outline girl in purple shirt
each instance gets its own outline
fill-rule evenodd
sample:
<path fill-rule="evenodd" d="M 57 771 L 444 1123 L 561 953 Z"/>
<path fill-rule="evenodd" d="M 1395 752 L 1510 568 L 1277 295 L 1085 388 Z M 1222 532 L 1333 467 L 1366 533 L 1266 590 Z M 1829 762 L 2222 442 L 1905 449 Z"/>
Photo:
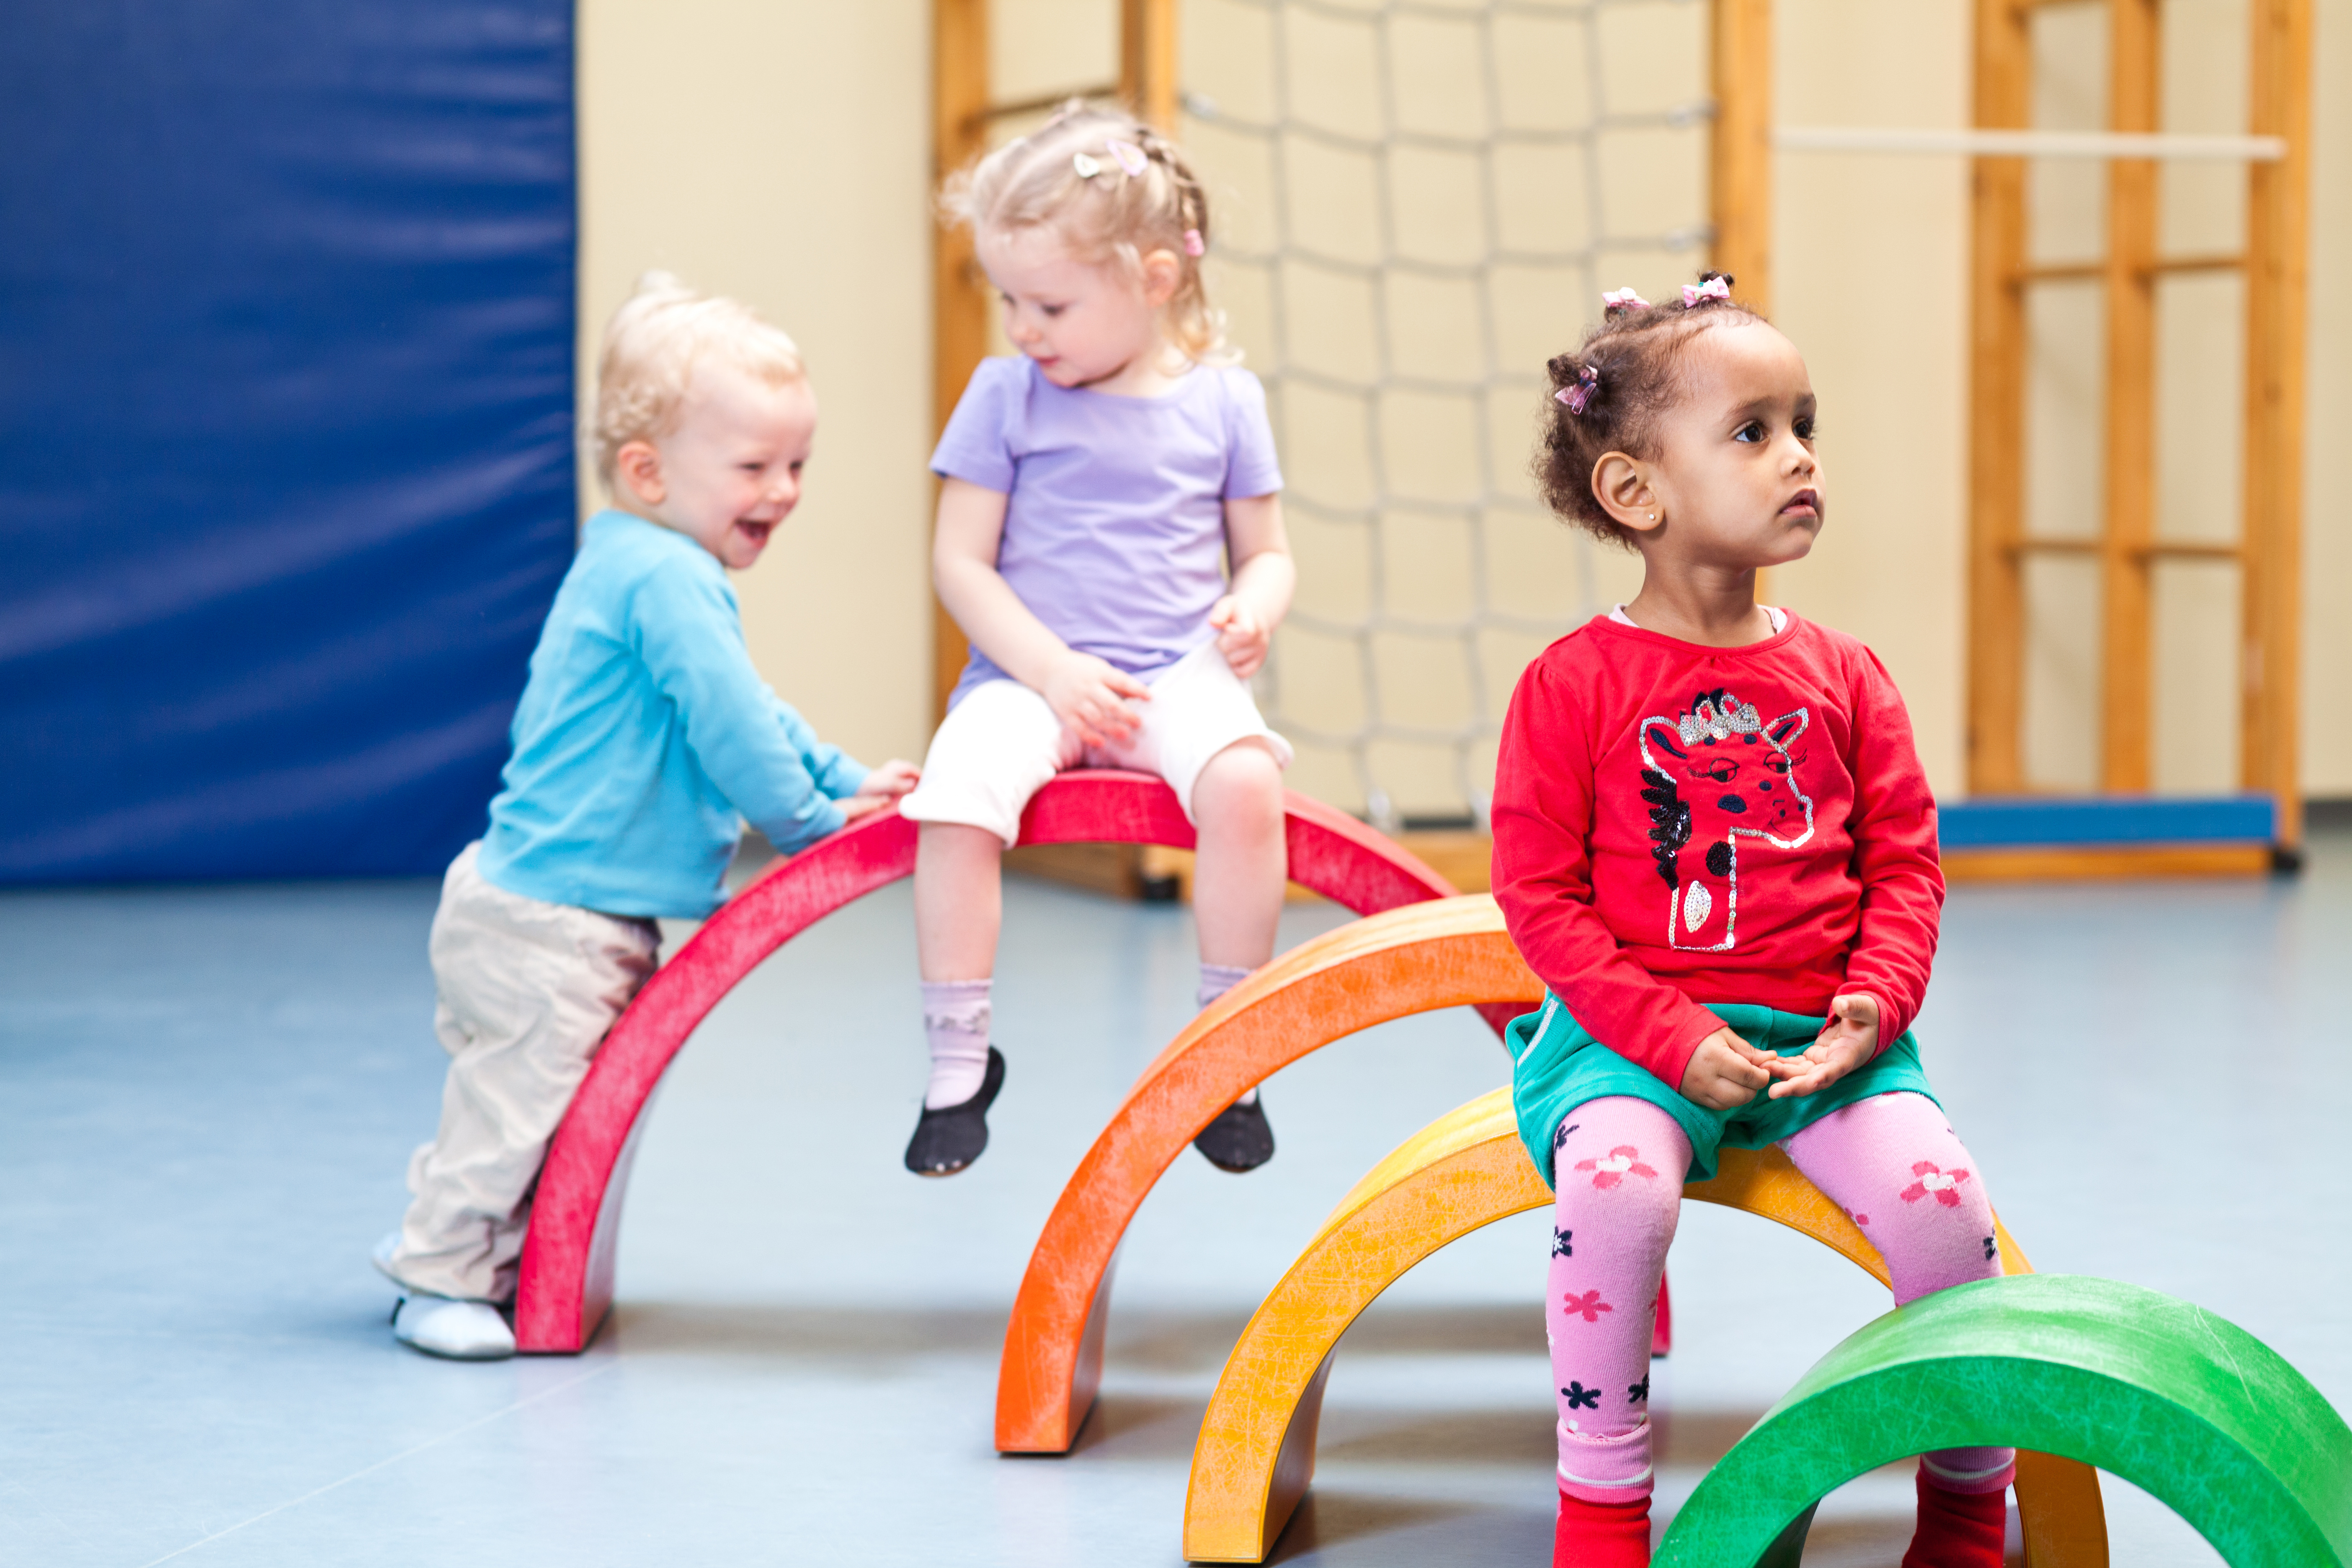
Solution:
<path fill-rule="evenodd" d="M 982 362 L 951 418 L 931 462 L 942 479 L 933 556 L 935 589 L 973 650 L 903 815 L 921 824 L 914 896 L 931 1079 L 905 1163 L 923 1176 L 953 1174 L 980 1155 L 1005 1062 L 990 1040 L 990 984 L 1001 921 L 1000 862 L 1029 799 L 1056 772 L 1081 764 L 1140 769 L 1166 778 L 1199 834 L 1194 883 L 1203 1006 L 1271 957 L 1286 873 L 1280 775 L 1292 752 L 1260 716 L 1247 689 L 1296 585 L 1277 494 L 1281 485 L 1261 384 L 1231 361 L 1201 279 L 1210 220 L 1202 190 L 1176 148 L 1129 115 L 1073 104 L 1037 132 L 995 152 L 948 187 L 950 213 L 974 228 L 978 258 L 1003 299 L 1005 332 L 1021 355 Z M 1203 1130 L 1195 1145 L 1223 1169 L 1246 1171 L 1272 1157 L 1273 1138 L 1254 1090 Z"/>

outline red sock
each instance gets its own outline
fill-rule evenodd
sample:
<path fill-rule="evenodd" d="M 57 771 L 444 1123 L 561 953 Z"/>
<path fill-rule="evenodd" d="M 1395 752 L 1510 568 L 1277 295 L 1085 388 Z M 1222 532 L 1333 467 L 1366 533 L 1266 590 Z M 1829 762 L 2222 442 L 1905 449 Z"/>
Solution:
<path fill-rule="evenodd" d="M 1595 1504 L 1561 1492 L 1553 1557 L 1553 1568 L 1647 1568 L 1651 1562 L 1650 1539 L 1650 1496 L 1646 1493 L 1629 1502 Z"/>
<path fill-rule="evenodd" d="M 1923 1471 L 1916 1477 L 1917 1524 L 1914 1539 L 1900 1568 L 2002 1568 L 2007 1515 L 2006 1489 L 1975 1495 L 1952 1492 L 1935 1485 Z"/>

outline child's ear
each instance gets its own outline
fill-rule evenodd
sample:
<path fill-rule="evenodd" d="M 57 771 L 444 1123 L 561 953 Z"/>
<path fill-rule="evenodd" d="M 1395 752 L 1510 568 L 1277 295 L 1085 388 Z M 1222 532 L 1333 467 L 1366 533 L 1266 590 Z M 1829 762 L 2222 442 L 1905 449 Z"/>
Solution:
<path fill-rule="evenodd" d="M 1169 303 L 1181 282 L 1182 267 L 1181 259 L 1171 251 L 1162 248 L 1149 253 L 1142 259 L 1144 290 L 1147 300 L 1155 309 Z"/>
<path fill-rule="evenodd" d="M 643 505 L 657 506 L 666 499 L 666 483 L 657 449 L 650 442 L 633 440 L 624 445 L 614 455 L 614 466 L 616 479 L 626 494 Z"/>
<path fill-rule="evenodd" d="M 1614 521 L 1638 534 L 1654 531 L 1661 523 L 1658 502 L 1643 464 L 1622 451 L 1609 451 L 1597 459 L 1591 484 L 1595 498 Z"/>

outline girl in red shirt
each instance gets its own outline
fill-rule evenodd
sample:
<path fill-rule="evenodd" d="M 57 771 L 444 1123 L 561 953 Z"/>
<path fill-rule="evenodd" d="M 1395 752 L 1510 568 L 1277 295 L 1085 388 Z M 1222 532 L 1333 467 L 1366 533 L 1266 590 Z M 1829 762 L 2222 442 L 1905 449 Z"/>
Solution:
<path fill-rule="evenodd" d="M 1554 389 L 1537 475 L 1562 519 L 1643 556 L 1641 594 L 1549 647 L 1517 683 L 1501 739 L 1494 806 L 1494 887 L 1516 943 L 1549 990 L 1545 1006 L 1511 1027 L 1520 1134 L 1558 1195 L 1547 1316 L 1560 1415 L 1556 1568 L 1639 1568 L 1649 1562 L 1648 1355 L 1655 1299 L 1685 1180 L 1712 1177 L 1718 1148 L 1777 1145 L 1869 1235 L 1891 1268 L 1896 1302 L 2001 1272 L 1982 1177 L 1933 1097 L 1909 1029 L 1929 979 L 1942 898 L 1933 805 L 1899 694 L 1878 658 L 1856 640 L 1755 602 L 1758 569 L 1803 558 L 1823 523 L 1824 479 L 1814 439 L 1815 399 L 1799 351 L 1713 274 L 1663 306 L 1612 293 L 1602 325 L 1549 366 Z M 1904 1568 L 2000 1568 L 2012 1449 L 1951 1449 L 1921 1458 L 1918 1527 Z"/>

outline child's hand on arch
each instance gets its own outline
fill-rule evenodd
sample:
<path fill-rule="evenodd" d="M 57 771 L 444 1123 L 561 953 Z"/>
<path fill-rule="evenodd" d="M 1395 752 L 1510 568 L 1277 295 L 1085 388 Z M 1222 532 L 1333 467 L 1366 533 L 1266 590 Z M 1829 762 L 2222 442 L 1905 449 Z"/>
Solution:
<path fill-rule="evenodd" d="M 1042 692 L 1055 717 L 1090 747 L 1112 747 L 1124 743 L 1139 726 L 1139 715 L 1128 704 L 1129 700 L 1150 700 L 1150 691 L 1141 681 L 1096 656 L 1069 650 L 1052 667 Z"/>
<path fill-rule="evenodd" d="M 1217 646 L 1237 677 L 1246 680 L 1264 664 L 1270 645 L 1271 628 L 1239 595 L 1228 595 L 1219 599 L 1209 613 L 1209 624 L 1218 631 Z"/>
<path fill-rule="evenodd" d="M 1828 1023 L 1811 1046 L 1800 1055 L 1773 1058 L 1770 1071 L 1781 1080 L 1771 1086 L 1769 1098 L 1804 1097 L 1827 1087 L 1873 1058 L 1878 1047 L 1880 1013 L 1876 999 L 1864 994 L 1833 997 Z"/>
<path fill-rule="evenodd" d="M 919 781 L 919 769 L 914 763 L 899 759 L 893 759 L 872 769 L 853 795 L 838 801 L 846 821 L 855 821 L 891 804 L 913 789 Z"/>
<path fill-rule="evenodd" d="M 1727 1026 L 1704 1039 L 1692 1056 L 1679 1089 L 1684 1097 L 1709 1110 L 1728 1110 L 1749 1103 L 1771 1080 L 1770 1064 L 1779 1058 L 1752 1046 Z"/>

